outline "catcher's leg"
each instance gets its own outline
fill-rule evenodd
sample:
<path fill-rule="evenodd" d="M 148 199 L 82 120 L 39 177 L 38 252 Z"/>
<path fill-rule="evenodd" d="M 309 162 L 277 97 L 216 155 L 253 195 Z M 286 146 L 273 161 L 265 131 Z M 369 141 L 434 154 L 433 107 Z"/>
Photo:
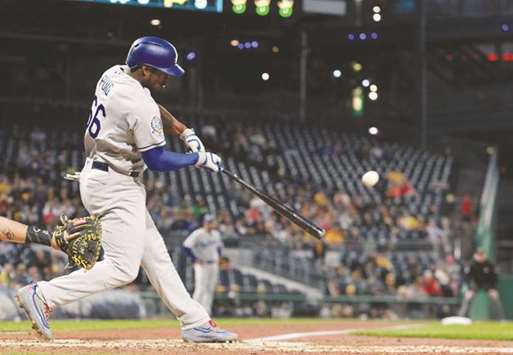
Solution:
<path fill-rule="evenodd" d="M 191 298 L 173 264 L 163 239 L 154 224 L 149 213 L 146 213 L 146 227 L 144 251 L 141 265 L 148 277 L 152 285 L 168 308 L 180 321 L 184 329 L 198 326 L 209 321 L 210 317 L 201 305 Z"/>

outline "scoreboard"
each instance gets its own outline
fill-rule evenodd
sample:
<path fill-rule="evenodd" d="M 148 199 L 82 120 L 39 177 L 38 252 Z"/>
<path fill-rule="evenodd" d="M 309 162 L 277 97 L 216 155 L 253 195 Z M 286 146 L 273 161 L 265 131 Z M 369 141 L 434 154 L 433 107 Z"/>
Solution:
<path fill-rule="evenodd" d="M 143 7 L 147 7 L 169 9 L 200 11 L 215 12 L 223 12 L 223 0 L 73 0 L 75 1 L 119 5 L 127 5 Z"/>

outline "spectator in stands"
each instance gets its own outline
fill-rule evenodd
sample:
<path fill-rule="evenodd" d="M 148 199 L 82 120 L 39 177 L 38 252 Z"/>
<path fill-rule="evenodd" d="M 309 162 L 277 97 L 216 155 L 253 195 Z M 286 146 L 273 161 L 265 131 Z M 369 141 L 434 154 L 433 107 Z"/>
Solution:
<path fill-rule="evenodd" d="M 316 240 L 313 245 L 312 250 L 313 257 L 314 259 L 314 263 L 316 264 L 316 268 L 319 270 L 323 269 L 325 264 L 326 246 L 323 240 Z"/>
<path fill-rule="evenodd" d="M 500 297 L 497 287 L 497 274 L 494 265 L 488 259 L 487 255 L 483 249 L 477 249 L 474 255 L 470 266 L 465 269 L 465 280 L 469 288 L 465 292 L 464 299 L 459 312 L 459 316 L 466 316 L 472 300 L 476 295 L 478 291 L 482 290 L 486 291 L 491 300 L 496 312 L 496 316 L 504 320 L 504 314 Z"/>
<path fill-rule="evenodd" d="M 444 269 L 439 267 L 435 271 L 434 275 L 438 282 L 440 287 L 440 296 L 443 297 L 454 297 L 455 293 L 451 285 L 451 280 L 449 274 Z"/>
<path fill-rule="evenodd" d="M 426 270 L 424 273 L 422 280 L 422 285 L 424 293 L 428 296 L 433 297 L 437 297 L 441 296 L 441 289 L 437 279 L 436 279 L 431 270 Z"/>
<path fill-rule="evenodd" d="M 223 209 L 224 210 L 220 210 L 217 216 L 218 220 L 218 229 L 222 236 L 235 236 L 236 234 L 235 230 L 234 221 L 231 215 L 228 211 Z"/>
<path fill-rule="evenodd" d="M 468 222 L 471 222 L 473 218 L 474 208 L 474 206 L 471 198 L 468 194 L 464 194 L 461 206 L 461 214 L 464 220 Z"/>
<path fill-rule="evenodd" d="M 344 233 L 342 229 L 338 223 L 331 228 L 327 229 L 327 231 L 324 238 L 327 243 L 328 244 L 333 247 L 339 246 L 343 243 L 345 236 L 344 238 Z M 315 243 L 316 245 L 320 243 Z"/>
<path fill-rule="evenodd" d="M 405 174 L 397 170 L 391 170 L 387 175 L 388 182 L 388 186 L 387 195 L 392 198 L 397 198 L 405 196 L 409 196 L 415 193 L 415 191 Z"/>
<path fill-rule="evenodd" d="M 208 213 L 208 208 L 204 199 L 200 197 L 196 197 L 196 198 L 192 204 L 192 213 L 195 220 L 199 220 L 202 216 Z"/>
<path fill-rule="evenodd" d="M 0 285 L 7 286 L 5 287 L 10 287 L 12 282 L 16 275 L 13 266 L 9 263 L 5 263 L 1 269 L 0 274 Z"/>
<path fill-rule="evenodd" d="M 426 229 L 427 235 L 429 240 L 432 244 L 436 253 L 437 253 L 439 257 L 444 257 L 450 254 L 450 248 L 448 235 L 448 231 L 440 227 L 432 217 L 427 224 Z"/>
<path fill-rule="evenodd" d="M 212 146 L 216 145 L 217 141 L 216 140 L 217 131 L 215 126 L 211 124 L 204 124 L 201 128 L 201 136 L 206 146 L 212 147 Z"/>
<path fill-rule="evenodd" d="M 366 257 L 362 247 L 366 242 L 377 243 L 384 240 L 391 244 L 381 245 L 383 251 L 394 242 L 400 243 L 404 236 L 420 235 L 424 230 L 434 241 L 442 234 L 447 236 L 450 226 L 442 223 L 440 203 L 433 201 L 427 203 L 427 216 L 420 211 L 426 196 L 419 196 L 418 200 L 412 199 L 413 185 L 408 185 L 404 165 L 394 165 L 391 158 L 402 148 L 371 142 L 353 145 L 347 141 L 338 140 L 312 149 L 326 157 L 348 157 L 352 166 L 357 169 L 360 163 L 351 152 L 355 150 L 362 159 L 381 160 L 385 165 L 382 172 L 388 179 L 382 179 L 384 189 L 387 185 L 397 187 L 392 194 L 398 199 L 386 198 L 387 191 L 374 188 L 372 196 L 353 187 L 350 175 L 337 190 L 325 189 L 311 180 L 291 177 L 290 169 L 277 159 L 277 152 L 284 151 L 260 127 L 250 127 L 246 124 L 236 123 L 230 132 L 225 132 L 213 123 L 204 127 L 213 145 L 223 146 L 227 156 L 238 157 L 241 163 L 252 165 L 268 172 L 278 197 L 327 228 L 329 239 L 344 239 L 338 250 L 356 252 L 341 263 L 336 272 L 328 271 L 330 294 L 337 295 L 354 292 L 350 285 L 356 286 L 356 294 L 384 293 L 399 294 L 398 287 L 406 297 L 414 298 L 421 294 L 426 267 L 414 253 L 393 264 L 376 260 L 376 256 Z M 62 184 L 59 172 L 66 167 L 66 154 L 73 150 L 73 142 L 69 141 L 70 149 L 63 149 L 48 131 L 34 129 L 32 135 L 19 132 L 10 136 L 20 143 L 7 166 L 13 175 L 0 174 L 0 214 L 26 222 L 36 220 L 41 224 L 46 219 L 56 220 L 62 209 L 81 215 L 83 209 L 70 188 L 72 184 Z M 250 209 L 246 215 L 226 212 L 219 225 L 223 235 L 229 235 L 229 231 L 242 235 L 265 235 L 267 240 L 276 239 L 289 247 L 318 250 L 314 239 L 304 237 L 300 230 L 289 222 L 273 213 L 270 208 L 237 186 L 227 192 L 227 197 L 244 210 L 249 205 Z M 167 188 L 160 178 L 149 174 L 147 182 L 148 207 L 160 229 L 164 231 L 189 230 L 197 226 L 194 216 L 205 212 L 204 200 L 197 204 L 187 190 L 182 194 L 173 192 L 180 184 Z M 36 253 L 22 248 L 5 248 L 0 244 L 0 266 L 8 260 L 19 260 L 27 265 L 29 274 L 35 279 L 48 278 L 48 273 L 55 272 L 54 262 L 35 265 L 37 258 Z M 449 294 L 455 282 L 454 272 L 448 272 L 450 287 L 444 288 L 446 278 L 436 269 L 435 274 L 444 295 Z M 428 181 L 428 190 L 442 193 L 446 188 L 446 181 Z M 474 213 L 473 203 L 463 209 L 469 210 Z M 408 228 L 414 233 L 402 234 Z"/>
<path fill-rule="evenodd" d="M 227 294 L 230 298 L 234 297 L 236 293 L 240 292 L 239 286 L 235 282 L 235 277 L 231 261 L 227 256 L 221 256 L 219 260 L 219 265 L 220 273 L 219 282 L 216 289 L 217 292 Z"/>

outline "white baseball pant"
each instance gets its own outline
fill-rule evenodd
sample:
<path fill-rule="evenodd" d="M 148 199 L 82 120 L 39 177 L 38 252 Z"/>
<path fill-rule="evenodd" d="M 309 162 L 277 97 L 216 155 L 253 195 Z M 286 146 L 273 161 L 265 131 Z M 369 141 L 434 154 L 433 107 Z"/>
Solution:
<path fill-rule="evenodd" d="M 183 329 L 193 328 L 207 322 L 210 318 L 204 308 L 189 295 L 172 262 L 163 240 L 146 208 L 146 192 L 141 178 L 134 178 L 116 172 L 111 169 L 107 172 L 91 168 L 92 160 L 88 159 L 80 176 L 80 191 L 83 204 L 90 214 L 101 214 L 102 230 L 102 243 L 105 253 L 105 259 L 99 262 L 88 272 L 81 269 L 64 276 L 58 277 L 48 282 L 43 281 L 38 283 L 47 302 L 51 305 L 62 305 L 105 290 L 122 286 L 130 283 L 137 277 L 140 265 L 144 269 L 152 285 L 171 312 L 180 320 Z"/>
<path fill-rule="evenodd" d="M 219 267 L 217 263 L 208 264 L 204 264 L 194 263 L 195 287 L 193 295 L 193 299 L 200 303 L 206 310 L 210 316 L 211 314 L 212 306 L 214 298 L 215 290 L 219 277 Z"/>

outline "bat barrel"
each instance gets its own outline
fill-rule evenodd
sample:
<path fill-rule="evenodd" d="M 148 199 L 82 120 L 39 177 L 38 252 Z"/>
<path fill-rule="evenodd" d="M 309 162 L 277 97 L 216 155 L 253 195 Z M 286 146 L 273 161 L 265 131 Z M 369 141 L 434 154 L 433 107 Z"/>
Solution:
<path fill-rule="evenodd" d="M 307 232 L 318 239 L 322 239 L 325 233 L 324 229 L 320 228 L 311 221 L 300 215 L 297 211 L 271 196 L 257 189 L 245 181 L 235 174 L 223 168 L 222 172 L 238 183 L 246 188 L 259 197 L 277 212 L 294 223 Z"/>

